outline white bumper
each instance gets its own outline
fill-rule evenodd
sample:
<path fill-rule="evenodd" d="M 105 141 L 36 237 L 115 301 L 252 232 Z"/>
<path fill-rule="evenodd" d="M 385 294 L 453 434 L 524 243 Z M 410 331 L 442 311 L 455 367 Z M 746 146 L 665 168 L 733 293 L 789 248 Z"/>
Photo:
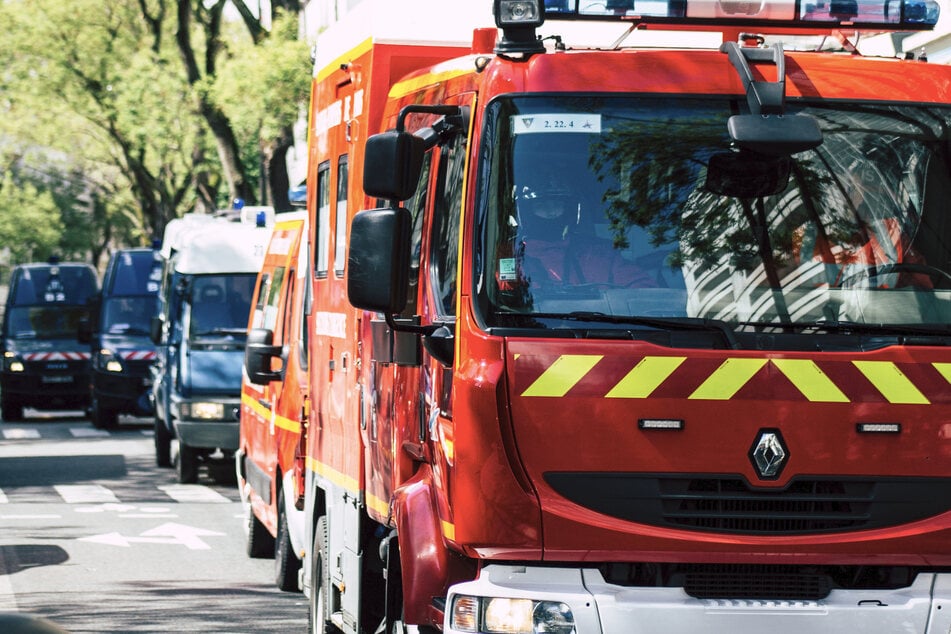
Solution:
<path fill-rule="evenodd" d="M 484 567 L 478 579 L 453 586 L 448 595 L 444 633 L 463 633 L 451 627 L 452 603 L 455 595 L 516 598 L 561 602 L 568 605 L 574 617 L 576 634 L 637 634 L 641 633 L 696 634 L 703 632 L 728 632 L 732 634 L 805 634 L 855 632 L 893 634 L 897 632 L 921 634 L 951 634 L 951 574 L 921 573 L 910 587 L 894 590 L 834 590 L 822 601 L 712 600 L 691 598 L 680 588 L 629 587 L 606 583 L 597 568 L 551 568 L 497 565 Z"/>

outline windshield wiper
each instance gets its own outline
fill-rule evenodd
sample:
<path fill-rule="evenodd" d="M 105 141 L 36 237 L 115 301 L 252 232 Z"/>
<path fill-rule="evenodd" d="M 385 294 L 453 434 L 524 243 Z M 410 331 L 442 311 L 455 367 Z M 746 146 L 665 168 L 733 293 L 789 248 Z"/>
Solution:
<path fill-rule="evenodd" d="M 221 327 L 219 328 L 214 328 L 193 333 L 193 336 L 224 335 L 246 335 L 248 331 L 244 328 L 237 328 Z"/>
<path fill-rule="evenodd" d="M 900 335 L 904 334 L 934 336 L 951 335 L 951 325 L 912 325 L 872 323 L 832 320 L 823 320 L 821 321 L 797 322 L 770 322 L 746 321 L 736 322 L 740 326 L 759 327 L 801 332 L 806 331 L 821 331 L 841 333 L 879 334 L 891 334 Z"/>
<path fill-rule="evenodd" d="M 655 317 L 615 315 L 594 311 L 574 311 L 569 313 L 520 313 L 527 317 L 571 320 L 575 321 L 638 325 L 665 330 L 682 330 L 720 332 L 731 349 L 737 349 L 741 348 L 729 323 L 720 320 L 705 318 L 679 317 Z M 507 315 L 517 313 L 503 313 Z"/>

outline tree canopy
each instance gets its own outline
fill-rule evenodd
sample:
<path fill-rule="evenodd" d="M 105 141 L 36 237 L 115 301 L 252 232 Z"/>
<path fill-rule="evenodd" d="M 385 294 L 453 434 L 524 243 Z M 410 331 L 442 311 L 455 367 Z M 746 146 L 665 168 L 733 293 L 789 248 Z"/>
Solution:
<path fill-rule="evenodd" d="M 0 0 L 0 20 L 8 27 L 0 46 L 0 202 L 0 254 L 6 250 L 9 265 L 54 254 L 98 262 L 114 248 L 144 244 L 161 235 L 168 221 L 189 211 L 208 212 L 227 205 L 236 197 L 281 208 L 287 205 L 287 176 L 283 158 L 293 142 L 292 129 L 309 94 L 309 44 L 298 39 L 298 2 L 289 0 L 271 2 L 271 15 L 258 16 L 256 4 L 241 0 L 9 0 Z"/>

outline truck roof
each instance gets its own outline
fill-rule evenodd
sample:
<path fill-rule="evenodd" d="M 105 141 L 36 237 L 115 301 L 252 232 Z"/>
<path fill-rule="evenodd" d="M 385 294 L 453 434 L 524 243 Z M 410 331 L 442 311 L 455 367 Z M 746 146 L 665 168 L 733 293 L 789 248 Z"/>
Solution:
<path fill-rule="evenodd" d="M 257 273 L 261 266 L 267 242 L 271 232 L 271 227 L 233 221 L 205 216 L 204 220 L 189 220 L 176 227 L 169 227 L 173 232 L 170 240 L 167 229 L 162 251 L 164 257 L 174 260 L 174 270 L 180 273 L 191 274 Z"/>

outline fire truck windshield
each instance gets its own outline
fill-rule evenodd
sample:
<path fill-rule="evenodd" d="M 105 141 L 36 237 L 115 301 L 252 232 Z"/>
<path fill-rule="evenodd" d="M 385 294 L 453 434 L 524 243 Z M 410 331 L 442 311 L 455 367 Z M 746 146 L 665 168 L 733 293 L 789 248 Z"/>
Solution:
<path fill-rule="evenodd" d="M 728 98 L 664 98 L 547 96 L 500 99 L 489 107 L 486 159 L 481 171 L 483 199 L 481 301 L 487 326 L 573 330 L 581 327 L 573 316 L 585 315 L 586 329 L 597 315 L 604 315 L 604 329 L 623 328 L 624 317 L 715 320 L 739 331 L 765 328 L 799 333 L 819 323 L 915 327 L 915 331 L 942 330 L 951 320 L 951 220 L 945 210 L 951 197 L 949 162 L 951 108 L 875 104 L 790 104 L 786 114 L 805 113 L 817 119 L 825 139 L 818 148 L 781 158 L 738 151 L 730 145 L 726 120 L 739 107 Z"/>

